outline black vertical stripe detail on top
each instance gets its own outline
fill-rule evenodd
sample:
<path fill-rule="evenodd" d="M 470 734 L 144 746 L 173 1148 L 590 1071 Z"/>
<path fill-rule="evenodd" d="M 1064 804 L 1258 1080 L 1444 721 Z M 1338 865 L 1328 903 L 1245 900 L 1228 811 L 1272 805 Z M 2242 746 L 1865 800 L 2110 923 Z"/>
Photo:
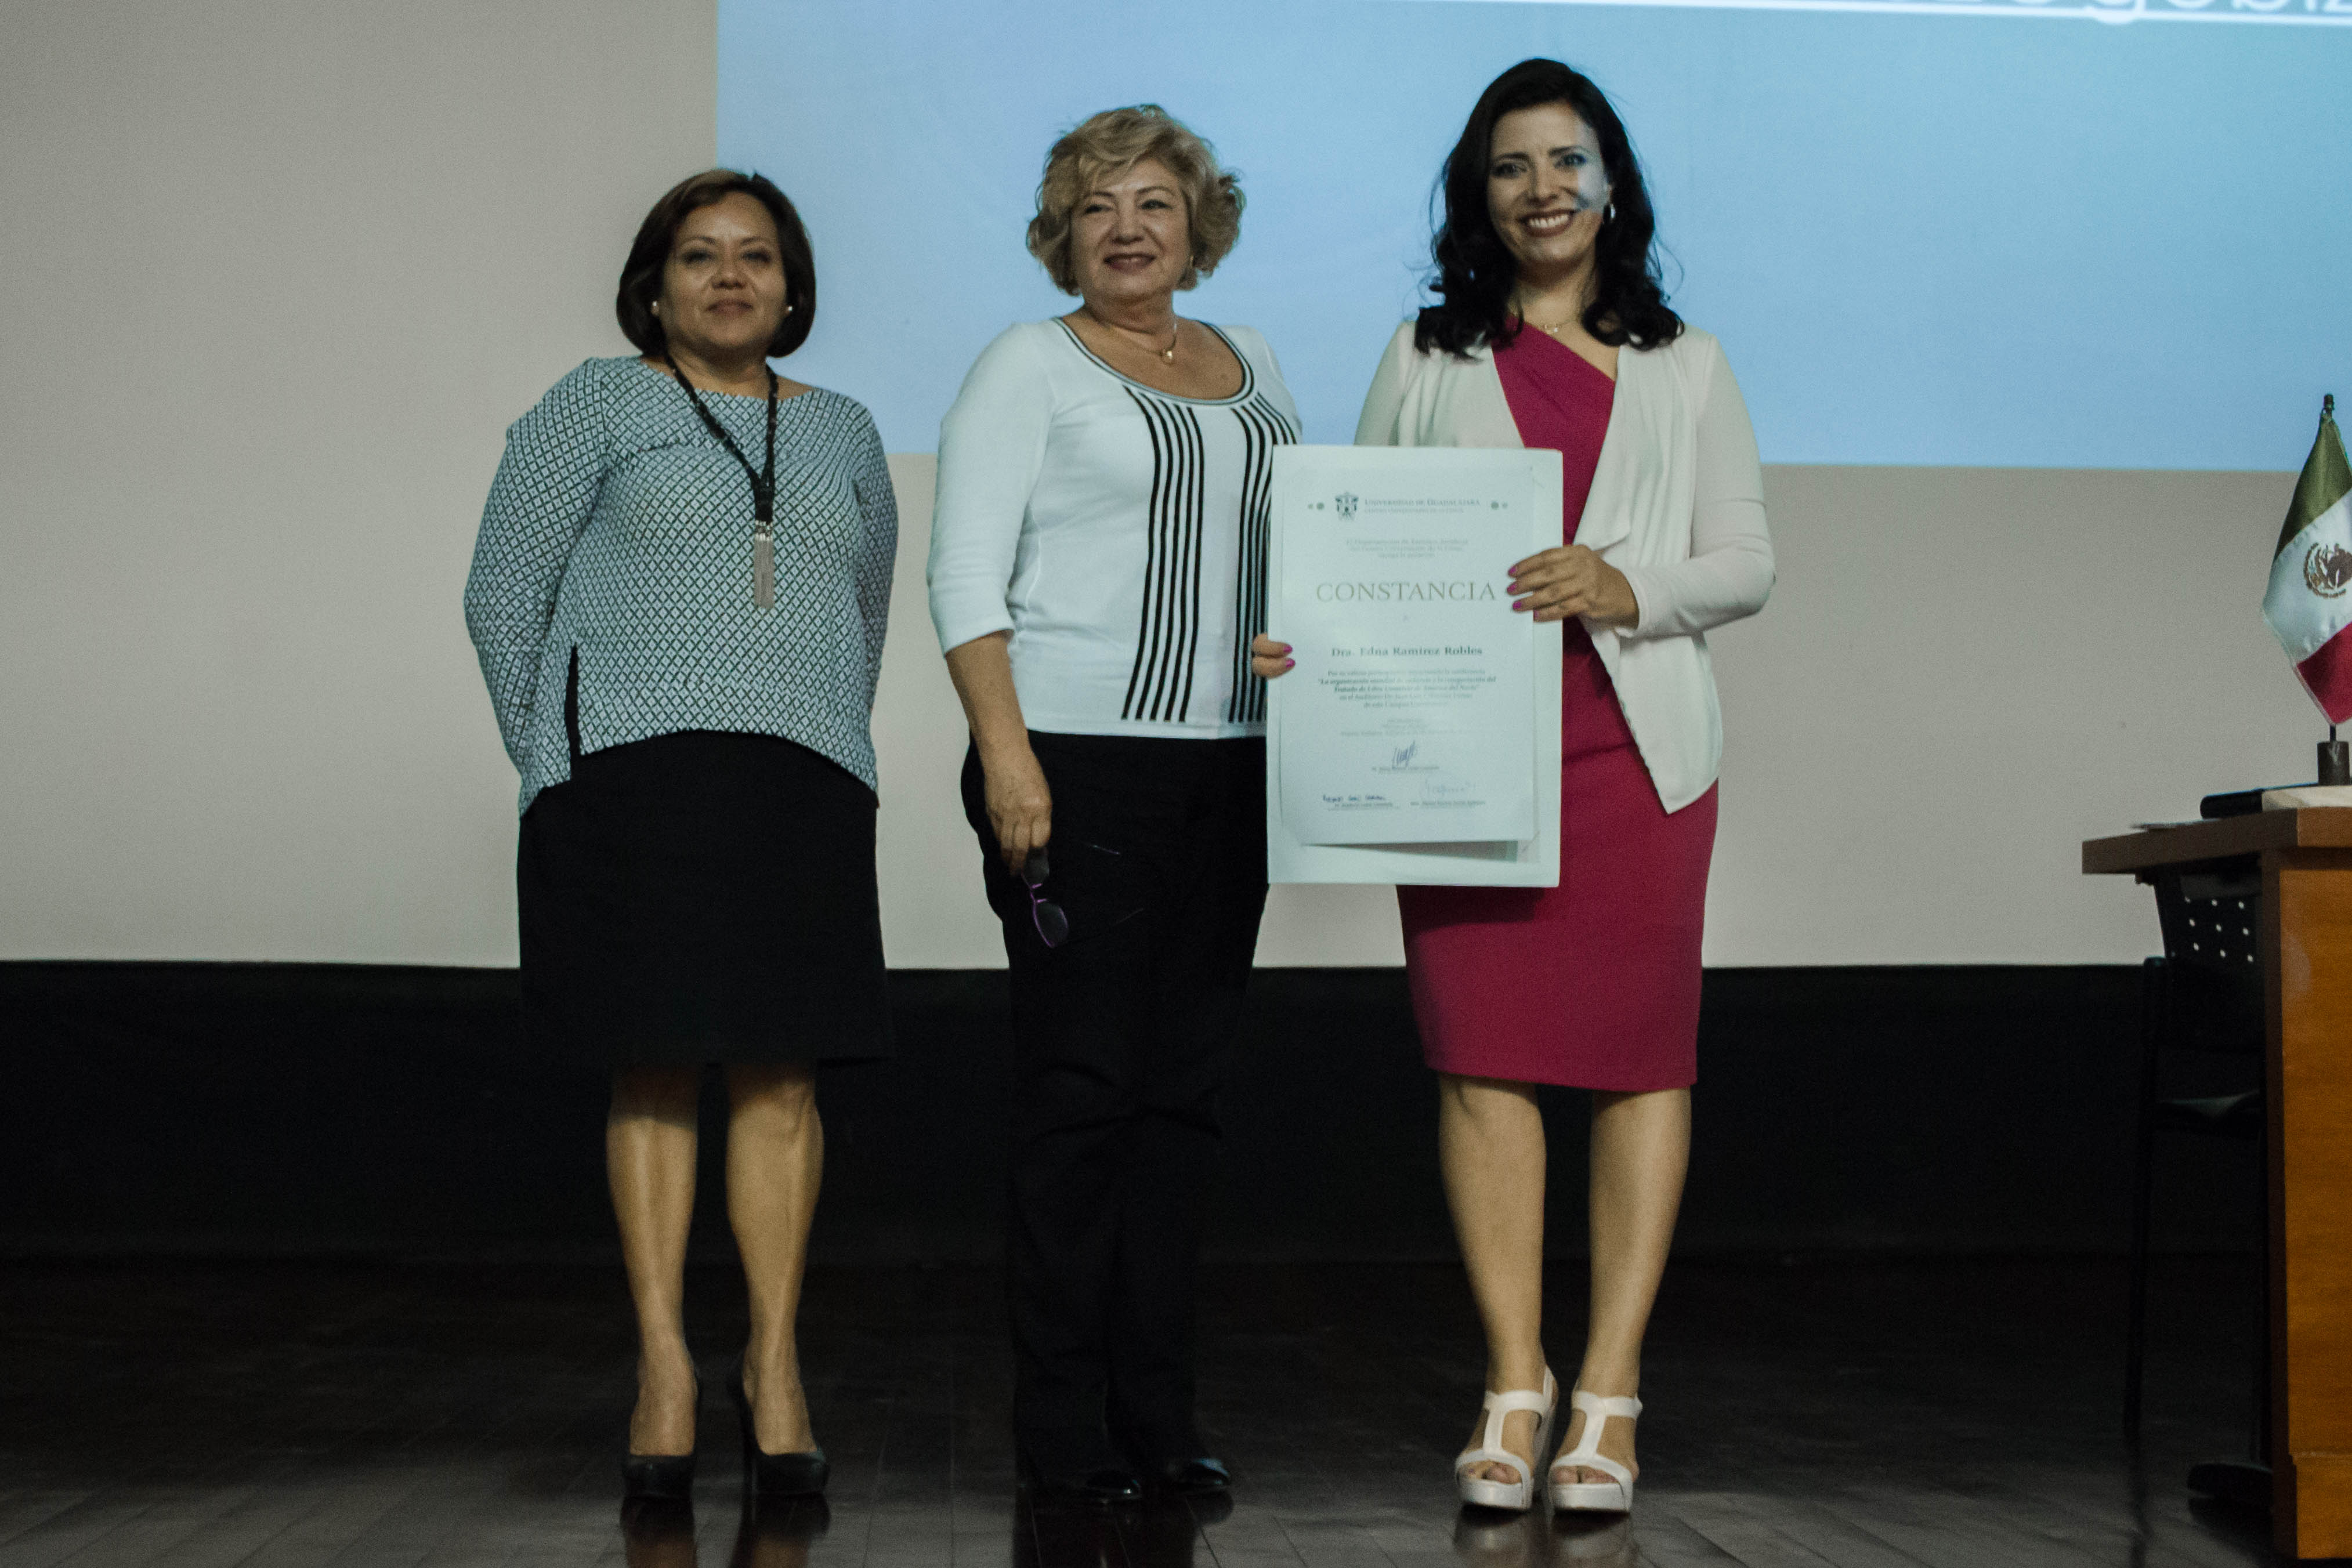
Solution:
<path fill-rule="evenodd" d="M 1244 480 L 1240 506 L 1235 587 L 1235 642 L 1232 691 L 1225 715 L 1226 722 L 1263 722 L 1265 706 L 1265 683 L 1255 675 L 1250 666 L 1250 643 L 1265 628 L 1269 589 L 1265 579 L 1270 527 L 1271 459 L 1273 446 L 1293 443 L 1297 435 L 1285 419 L 1262 398 L 1254 398 L 1234 409 L 1244 440 Z"/>
<path fill-rule="evenodd" d="M 1162 492 L 1167 480 L 1168 460 L 1160 432 L 1145 401 L 1130 390 L 1129 394 L 1143 416 L 1153 448 L 1153 470 L 1147 521 L 1147 559 L 1136 654 L 1119 716 L 1125 720 L 1133 717 L 1138 688 L 1150 653 L 1155 625 L 1154 608 L 1159 560 Z"/>
<path fill-rule="evenodd" d="M 1148 558 L 1135 660 L 1120 717 L 1174 722 L 1183 717 L 1190 700 L 1200 626 L 1200 576 L 1202 544 L 1203 442 L 1194 411 L 1129 391 L 1143 416 L 1153 444 L 1154 470 L 1148 529 Z"/>
<path fill-rule="evenodd" d="M 1171 601 L 1176 613 L 1158 700 L 1148 715 L 1156 721 L 1181 722 L 1188 716 L 1201 625 L 1201 570 L 1204 544 L 1205 445 L 1195 410 L 1172 404 L 1166 412 L 1181 455 L 1176 496 L 1175 591 Z"/>
<path fill-rule="evenodd" d="M 1162 674 L 1174 644 L 1176 521 L 1181 511 L 1183 455 L 1181 441 L 1164 404 L 1130 393 L 1143 412 L 1153 441 L 1155 463 L 1152 507 L 1149 521 L 1149 549 L 1144 593 L 1140 606 L 1136 669 L 1130 674 L 1130 704 L 1121 717 L 1154 718 Z"/>

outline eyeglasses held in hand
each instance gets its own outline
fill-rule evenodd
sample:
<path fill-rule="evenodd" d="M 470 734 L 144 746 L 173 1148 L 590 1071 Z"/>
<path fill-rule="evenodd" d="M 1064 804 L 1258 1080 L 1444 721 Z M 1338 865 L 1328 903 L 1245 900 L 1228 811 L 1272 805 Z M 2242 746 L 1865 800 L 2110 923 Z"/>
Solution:
<path fill-rule="evenodd" d="M 1020 873 L 1030 901 L 1033 923 L 1043 944 L 1049 948 L 1056 947 L 1068 937 L 1069 926 L 1067 915 L 1060 905 L 1039 893 L 1051 873 L 1046 851 L 1039 849 L 1031 851 L 1024 862 Z"/>

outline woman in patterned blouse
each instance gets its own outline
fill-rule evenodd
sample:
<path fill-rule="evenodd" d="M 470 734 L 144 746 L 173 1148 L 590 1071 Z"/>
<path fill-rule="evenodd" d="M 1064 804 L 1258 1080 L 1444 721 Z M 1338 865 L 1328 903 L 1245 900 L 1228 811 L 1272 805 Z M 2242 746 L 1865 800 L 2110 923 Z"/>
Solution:
<path fill-rule="evenodd" d="M 523 780 L 518 881 L 526 1015 L 550 1047 L 610 1063 L 614 1083 L 606 1141 L 611 1188 L 641 1335 L 637 1394 L 624 1467 L 631 1495 L 683 1496 L 690 1485 L 699 1381 L 682 1331 L 683 1260 L 695 1187 L 698 1087 L 705 1062 L 722 1063 L 732 1103 L 727 1156 L 729 1209 L 750 1288 L 751 1339 L 728 1377 L 755 1488 L 766 1494 L 821 1491 L 826 1476 L 800 1383 L 793 1329 L 823 1155 L 812 1072 L 814 1062 L 888 1053 L 874 857 L 875 762 L 869 727 L 896 549 L 896 507 L 879 440 L 866 409 L 845 396 L 781 379 L 767 362 L 801 346 L 814 313 L 815 280 L 809 244 L 791 204 L 766 179 L 714 169 L 672 189 L 647 215 L 622 275 L 616 311 L 639 355 L 587 361 L 512 427 L 482 523 L 465 607 L 504 742 Z"/>

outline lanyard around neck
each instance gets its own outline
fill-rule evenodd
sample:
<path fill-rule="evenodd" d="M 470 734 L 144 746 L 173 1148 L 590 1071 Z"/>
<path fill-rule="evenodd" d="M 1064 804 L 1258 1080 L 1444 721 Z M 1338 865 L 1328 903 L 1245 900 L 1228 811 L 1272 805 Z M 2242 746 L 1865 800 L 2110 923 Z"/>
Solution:
<path fill-rule="evenodd" d="M 772 531 L 776 442 L 780 379 L 770 367 L 766 420 L 764 467 L 756 471 L 727 429 L 711 412 L 673 358 L 665 350 L 664 361 L 706 426 L 741 466 L 751 485 L 754 502 L 753 569 L 755 606 L 764 609 L 772 607 L 774 577 Z"/>

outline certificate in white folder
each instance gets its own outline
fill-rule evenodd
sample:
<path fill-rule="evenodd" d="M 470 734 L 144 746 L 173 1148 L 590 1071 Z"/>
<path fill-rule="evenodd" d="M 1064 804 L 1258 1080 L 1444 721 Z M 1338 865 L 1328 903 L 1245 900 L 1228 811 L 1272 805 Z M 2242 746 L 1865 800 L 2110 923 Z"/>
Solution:
<path fill-rule="evenodd" d="M 1563 540 L 1560 454 L 1548 450 L 1300 446 L 1275 450 L 1268 570 L 1269 634 L 1293 645 L 1297 666 L 1268 685 L 1267 823 L 1270 880 L 1278 883 L 1344 883 L 1558 886 L 1562 626 L 1509 611 L 1508 567 Z"/>

